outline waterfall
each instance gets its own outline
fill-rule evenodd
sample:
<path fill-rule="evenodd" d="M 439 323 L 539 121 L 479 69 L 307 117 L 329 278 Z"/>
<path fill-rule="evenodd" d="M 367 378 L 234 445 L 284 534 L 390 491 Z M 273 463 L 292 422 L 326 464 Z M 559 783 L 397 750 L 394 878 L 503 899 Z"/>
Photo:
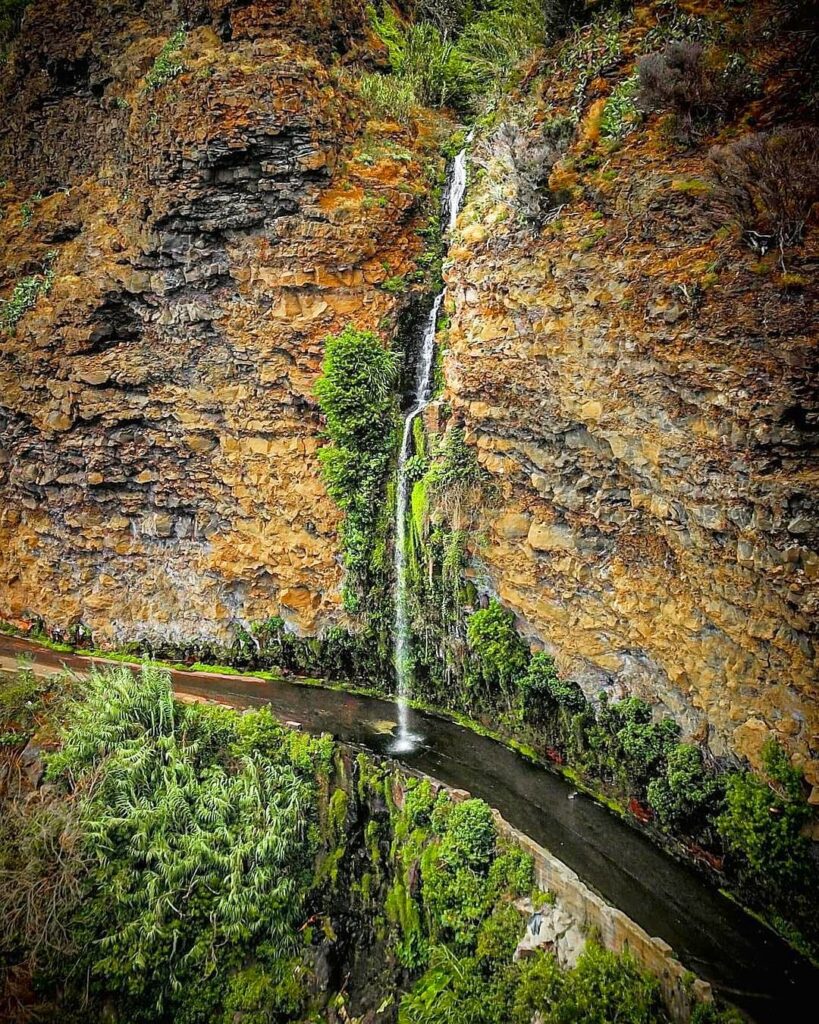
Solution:
<path fill-rule="evenodd" d="M 406 522 L 409 497 L 409 485 L 406 468 L 412 445 L 412 426 L 415 419 L 429 403 L 431 396 L 436 327 L 439 313 L 445 294 L 445 287 L 435 298 L 425 322 L 412 391 L 412 400 L 404 418 L 397 470 L 397 479 L 394 563 L 394 661 L 398 687 L 398 731 L 392 749 L 394 753 L 408 752 L 418 740 L 409 729 L 409 711 L 407 700 L 410 690 L 410 673 L 408 667 L 409 641 L 409 627 L 407 616 L 406 541 Z M 450 232 L 454 227 L 466 187 L 466 147 L 455 156 L 448 185 L 442 218 Z"/>

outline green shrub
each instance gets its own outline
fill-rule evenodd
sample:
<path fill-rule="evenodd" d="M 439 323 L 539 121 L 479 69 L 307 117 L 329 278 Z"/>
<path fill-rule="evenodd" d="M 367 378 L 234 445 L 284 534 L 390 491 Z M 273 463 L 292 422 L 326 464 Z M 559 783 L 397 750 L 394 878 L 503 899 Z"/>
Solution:
<path fill-rule="evenodd" d="M 544 1024 L 611 1024 L 614 1020 L 620 1024 L 662 1024 L 665 1018 L 662 1012 L 657 981 L 642 971 L 628 952 L 619 956 L 592 942 L 588 942 L 575 967 L 566 977 L 566 982 L 558 1002 L 544 1017 Z"/>
<path fill-rule="evenodd" d="M 671 830 L 677 830 L 690 835 L 696 835 L 703 831 L 714 818 L 720 793 L 720 787 L 715 777 L 705 768 L 701 749 L 697 745 L 680 743 L 668 751 L 664 774 L 650 781 L 647 788 L 648 801 L 663 826 Z"/>
<path fill-rule="evenodd" d="M 512 846 L 495 856 L 490 865 L 488 876 L 490 889 L 496 898 L 500 898 L 504 893 L 517 897 L 532 893 L 534 882 L 534 862 L 532 856 L 516 846 Z"/>
<path fill-rule="evenodd" d="M 658 723 L 651 722 L 652 710 L 648 703 L 636 697 L 629 697 L 605 709 L 600 717 L 604 726 L 614 732 L 618 749 L 613 752 L 635 795 L 642 795 L 648 782 L 663 769 L 665 757 L 678 739 L 680 728 L 671 718 L 664 718 Z"/>
<path fill-rule="evenodd" d="M 526 718 L 536 724 L 545 725 L 561 708 L 572 714 L 582 711 L 587 705 L 585 696 L 577 683 L 559 678 L 552 656 L 544 652 L 537 652 L 532 657 L 526 673 L 518 679 L 517 684 L 520 691 L 523 711 Z"/>
<path fill-rule="evenodd" d="M 456 487 L 467 488 L 480 483 L 482 473 L 474 447 L 466 442 L 463 427 L 452 427 L 444 436 L 439 457 L 434 474 L 434 484 L 440 491 Z"/>
<path fill-rule="evenodd" d="M 505 962 L 510 961 L 525 929 L 524 919 L 520 912 L 510 903 L 499 903 L 479 929 L 476 948 L 476 957 L 480 963 Z"/>
<path fill-rule="evenodd" d="M 792 887 L 799 888 L 808 876 L 808 861 L 809 841 L 800 834 L 810 815 L 810 809 L 805 798 L 802 773 L 791 766 L 786 754 L 776 741 L 769 739 L 763 750 L 763 777 L 749 771 L 735 773 L 728 778 L 726 792 L 726 810 L 718 819 L 717 826 L 726 848 L 737 860 L 741 871 L 748 882 L 786 895 Z"/>
<path fill-rule="evenodd" d="M 693 1009 L 690 1020 L 690 1024 L 743 1024 L 745 1019 L 739 1011 L 731 1008 L 721 1009 L 713 1003 L 699 1003 Z"/>
<path fill-rule="evenodd" d="M 237 730 L 238 716 L 226 709 L 176 704 L 167 674 L 147 665 L 138 677 L 124 667 L 90 677 L 86 698 L 71 705 L 61 750 L 49 759 L 48 778 L 76 792 L 83 805 L 82 846 L 92 858 L 73 932 L 78 939 L 78 976 L 82 987 L 112 1000 L 128 1020 L 143 1020 L 148 1006 L 184 1020 L 186 1000 L 206 977 L 222 979 L 239 950 L 262 952 L 275 976 L 297 947 L 296 929 L 312 874 L 315 840 L 309 826 L 315 794 L 313 777 L 291 764 L 284 745 L 271 758 L 257 749 L 248 750 Z M 235 759 L 224 757 L 230 741 L 237 743 Z"/>
<path fill-rule="evenodd" d="M 23 720 L 28 721 L 37 705 L 39 695 L 45 687 L 37 678 L 30 668 L 24 666 L 13 676 L 0 676 L 0 724 L 7 724 Z"/>
<path fill-rule="evenodd" d="M 529 659 L 528 649 L 519 636 L 514 626 L 515 616 L 511 611 L 507 611 L 496 599 L 492 599 L 487 608 L 474 612 L 467 621 L 467 637 L 471 655 L 478 678 L 491 691 L 498 689 L 510 691 L 516 679 L 526 670 Z"/>
<path fill-rule="evenodd" d="M 497 1002 L 488 1001 L 488 985 L 475 959 L 458 955 L 442 944 L 433 948 L 428 969 L 416 983 L 411 992 L 404 996 L 399 1007 L 398 1024 L 501 1024 Z"/>
<path fill-rule="evenodd" d="M 25 314 L 35 306 L 40 296 L 48 293 L 52 286 L 55 275 L 51 265 L 56 255 L 52 252 L 47 254 L 42 273 L 27 276 L 17 283 L 9 299 L 5 301 L 0 301 L 0 330 L 9 334 L 13 334 L 19 322 Z"/>
<path fill-rule="evenodd" d="M 237 1020 L 241 1020 L 242 1024 L 270 1024 L 275 1020 L 292 1020 L 297 1016 L 305 997 L 303 981 L 304 968 L 297 959 L 283 961 L 272 969 L 257 963 L 238 971 L 230 980 L 224 1000 L 224 1011 L 223 1024 L 233 1024 Z"/>
<path fill-rule="evenodd" d="M 629 954 L 618 956 L 593 943 L 588 943 L 575 968 L 567 972 L 562 971 L 551 953 L 537 953 L 516 964 L 456 956 L 451 950 L 441 946 L 433 948 L 428 969 L 401 1003 L 399 1009 L 399 1024 L 530 1024 L 534 1020 L 550 1024 L 664 1024 L 666 1018 L 661 1008 L 657 982 L 644 973 Z"/>
<path fill-rule="evenodd" d="M 497 839 L 497 832 L 491 810 L 484 801 L 477 799 L 469 799 L 454 806 L 446 820 L 440 851 L 441 859 L 451 867 L 467 866 L 477 871 L 486 871 L 492 859 Z"/>
<path fill-rule="evenodd" d="M 531 1024 L 532 1020 L 542 1019 L 542 1014 L 559 1003 L 566 981 L 566 975 L 561 969 L 554 955 L 549 953 L 528 957 L 520 963 L 518 975 L 515 980 L 510 1009 L 510 1024 Z"/>
<path fill-rule="evenodd" d="M 403 811 L 404 818 L 410 831 L 417 828 L 428 828 L 431 823 L 432 812 L 435 802 L 429 779 L 423 779 L 407 790 Z"/>
<path fill-rule="evenodd" d="M 402 294 L 407 290 L 408 284 L 407 279 L 401 275 L 394 275 L 385 279 L 381 284 L 381 288 L 389 294 Z"/>
<path fill-rule="evenodd" d="M 186 38 L 185 28 L 181 27 L 167 40 L 145 78 L 145 89 L 157 90 L 182 73 L 185 69 L 185 65 L 181 57 L 181 52 L 185 46 Z"/>
<path fill-rule="evenodd" d="M 371 576 L 377 524 L 383 507 L 381 495 L 394 448 L 397 406 L 394 390 L 398 376 L 396 356 L 383 346 L 375 334 L 347 327 L 340 335 L 327 337 L 321 376 L 316 385 L 315 393 L 326 419 L 326 435 L 331 443 L 320 450 L 319 457 L 329 494 L 345 513 L 341 536 L 346 566 L 355 585 L 362 586 Z"/>

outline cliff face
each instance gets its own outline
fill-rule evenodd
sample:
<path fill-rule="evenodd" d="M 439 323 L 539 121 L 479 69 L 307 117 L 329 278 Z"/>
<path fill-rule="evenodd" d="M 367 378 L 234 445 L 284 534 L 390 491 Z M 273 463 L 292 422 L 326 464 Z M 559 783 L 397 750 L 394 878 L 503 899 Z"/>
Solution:
<path fill-rule="evenodd" d="M 686 147 L 669 140 L 667 119 L 651 116 L 615 144 L 600 135 L 605 102 L 629 76 L 656 20 L 650 8 L 638 8 L 628 25 L 615 30 L 616 43 L 601 76 L 578 83 L 590 60 L 548 67 L 476 146 L 471 187 L 448 268 L 453 317 L 445 368 L 449 399 L 497 490 L 495 506 L 484 513 L 483 538 L 471 548 L 476 573 L 519 615 L 521 627 L 556 655 L 559 667 L 593 693 L 602 685 L 617 694 L 635 693 L 663 706 L 717 753 L 732 750 L 755 758 L 772 729 L 817 781 L 816 624 L 819 569 L 817 516 L 815 291 L 807 287 L 816 259 L 817 227 L 808 227 L 802 245 L 786 252 L 787 275 L 776 251 L 761 257 L 716 211 L 715 185 L 707 157 L 710 145 L 798 118 L 788 71 L 798 64 L 799 36 L 781 38 L 754 65 L 760 98 L 737 118 Z M 555 197 L 544 227 L 521 223 L 521 166 L 550 123 L 569 114 L 581 94 L 581 120 L 547 185 Z"/>
<path fill-rule="evenodd" d="M 38 613 L 62 627 L 81 618 L 99 638 L 226 636 L 236 622 L 280 614 L 300 630 L 314 632 L 339 615 L 338 512 L 325 494 L 315 457 L 321 427 L 312 394 L 326 335 L 349 324 L 391 332 L 400 300 L 378 285 L 411 269 L 422 244 L 415 232 L 425 215 L 424 174 L 394 125 L 371 130 L 354 92 L 329 70 L 328 53 L 361 45 L 362 7 L 356 3 L 296 4 L 93 4 L 68 1 L 32 4 L 2 81 L 0 289 L 7 299 L 27 277 L 42 282 L 49 264 L 54 282 L 0 340 L 3 381 L 0 462 L 0 604 L 5 618 Z M 183 21 L 188 34 L 173 39 Z"/>
<path fill-rule="evenodd" d="M 316 455 L 322 427 L 312 395 L 326 335 L 350 324 L 394 335 L 404 303 L 392 283 L 415 268 L 429 209 L 430 132 L 371 122 L 337 64 L 371 59 L 362 5 L 353 0 L 296 4 L 227 0 L 99 4 L 35 0 L 0 80 L 1 295 L 9 300 L 26 281 L 40 291 L 0 342 L 0 617 L 43 615 L 51 626 L 82 620 L 101 639 L 228 637 L 237 623 L 278 614 L 309 635 L 340 619 L 339 515 L 320 481 Z M 743 5 L 744 39 L 767 40 L 742 52 L 757 84 L 746 100 L 683 147 L 669 137 L 667 119 L 652 114 L 631 131 L 600 132 L 608 100 L 631 79 L 638 56 L 662 48 L 656 5 L 640 6 L 597 38 L 587 31 L 546 57 L 475 141 L 466 203 L 450 251 L 445 396 L 492 479 L 494 497 L 471 536 L 471 573 L 518 615 L 520 627 L 590 693 L 601 687 L 660 703 L 713 751 L 756 755 L 773 730 L 819 785 L 816 628 L 819 535 L 816 512 L 815 222 L 785 254 L 755 250 L 721 209 L 708 156 L 710 145 L 796 123 L 807 107 L 793 70 L 805 65 L 802 34 L 779 28 L 768 4 Z M 722 4 L 681 4 L 717 19 Z M 553 200 L 534 220 L 526 210 L 547 193 Z M 563 146 L 549 177 L 548 151 Z M 722 48 L 738 45 L 725 24 Z"/>

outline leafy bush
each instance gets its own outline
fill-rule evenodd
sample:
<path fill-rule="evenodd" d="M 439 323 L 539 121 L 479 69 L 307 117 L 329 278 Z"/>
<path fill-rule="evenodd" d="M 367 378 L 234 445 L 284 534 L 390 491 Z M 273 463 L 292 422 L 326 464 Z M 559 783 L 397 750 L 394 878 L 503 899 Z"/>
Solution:
<path fill-rule="evenodd" d="M 802 773 L 791 765 L 784 750 L 773 740 L 769 740 L 763 750 L 764 778 L 748 771 L 733 774 L 727 779 L 726 810 L 718 819 L 717 826 L 726 848 L 737 860 L 744 877 L 749 883 L 776 890 L 784 896 L 793 888 L 798 889 L 807 877 L 809 841 L 800 834 L 810 815 L 810 809 L 805 798 Z"/>
<path fill-rule="evenodd" d="M 0 330 L 13 334 L 19 322 L 25 314 L 35 306 L 40 296 L 48 293 L 52 286 L 55 275 L 51 265 L 55 257 L 56 253 L 49 253 L 44 262 L 44 268 L 42 273 L 27 276 L 17 283 L 9 299 L 0 303 Z"/>
<path fill-rule="evenodd" d="M 476 948 L 476 956 L 479 962 L 486 963 L 496 962 L 501 963 L 510 961 L 525 929 L 524 919 L 518 910 L 510 903 L 499 903 L 479 929 Z"/>
<path fill-rule="evenodd" d="M 812 127 L 794 127 L 748 136 L 726 145 L 712 148 L 709 155 L 710 165 L 717 187 L 714 197 L 715 206 L 722 216 L 737 221 L 744 230 L 768 236 L 781 248 L 798 244 L 814 204 L 819 202 L 819 129 Z"/>
<path fill-rule="evenodd" d="M 681 140 L 690 142 L 719 119 L 733 112 L 754 93 L 755 81 L 745 65 L 735 60 L 720 64 L 714 55 L 709 56 L 701 43 L 692 41 L 673 41 L 661 52 L 650 54 L 640 59 L 637 68 L 639 86 L 636 103 L 637 108 L 646 113 L 664 109 L 674 112 L 677 133 Z"/>
<path fill-rule="evenodd" d="M 0 676 L 0 725 L 29 720 L 38 695 L 44 687 L 34 674 L 29 665 L 24 664 L 16 674 L 8 677 Z"/>
<path fill-rule="evenodd" d="M 185 28 L 181 27 L 165 43 L 151 68 L 145 78 L 145 89 L 157 90 L 182 73 L 185 69 L 185 65 L 181 57 L 181 52 L 185 46 L 186 36 Z"/>
<path fill-rule="evenodd" d="M 224 1001 L 224 1024 L 231 1024 L 238 1019 L 244 1024 L 269 1024 L 273 1019 L 292 1020 L 299 1012 L 303 999 L 303 989 L 300 983 L 304 969 L 298 960 L 278 962 L 272 969 L 257 963 L 242 969 L 231 978 Z"/>
<path fill-rule="evenodd" d="M 399 1006 L 399 1024 L 530 1024 L 534 1019 L 549 1024 L 660 1024 L 666 1020 L 661 1008 L 657 983 L 640 969 L 628 953 L 619 956 L 589 942 L 573 970 L 563 973 L 551 953 L 540 953 L 512 965 L 490 964 L 490 969 L 471 957 L 457 957 L 443 946 L 433 949 L 429 968 Z"/>
<path fill-rule="evenodd" d="M 445 794 L 440 794 L 431 815 L 431 836 L 421 828 L 407 835 L 406 826 L 399 823 L 395 829 L 397 857 L 408 873 L 416 860 L 420 863 L 420 898 L 430 943 L 449 942 L 463 955 L 474 954 L 482 925 L 499 901 L 531 891 L 533 867 L 531 857 L 517 848 L 498 853 L 498 837 L 491 810 L 483 801 L 474 798 L 455 805 Z M 406 908 L 402 915 L 412 926 L 414 920 L 412 908 Z M 411 935 L 403 928 L 404 945 Z"/>
<path fill-rule="evenodd" d="M 348 326 L 340 335 L 327 337 L 321 376 L 315 387 L 315 393 L 326 419 L 326 434 L 331 443 L 320 450 L 319 457 L 329 494 L 345 513 L 341 536 L 346 566 L 356 584 L 365 584 L 371 573 L 381 495 L 394 447 L 397 406 L 394 390 L 398 375 L 396 356 L 383 346 L 375 334 Z"/>
<path fill-rule="evenodd" d="M 695 836 L 702 832 L 714 819 L 721 790 L 717 780 L 705 768 L 701 749 L 696 745 L 679 743 L 668 752 L 664 774 L 650 781 L 647 788 L 648 802 L 655 811 L 660 822 L 666 828 Z"/>
<path fill-rule="evenodd" d="M 428 969 L 415 985 L 412 991 L 403 997 L 399 1007 L 398 1024 L 495 1024 L 499 1024 L 496 1007 L 488 1002 L 486 981 L 476 961 L 472 958 L 461 956 L 442 945 L 433 948 Z"/>
<path fill-rule="evenodd" d="M 693 1009 L 690 1020 L 690 1024 L 743 1024 L 745 1018 L 738 1010 L 730 1009 L 723 1009 L 712 1003 L 699 1003 Z"/>
<path fill-rule="evenodd" d="M 124 667 L 91 676 L 86 697 L 71 706 L 61 751 L 49 758 L 48 777 L 76 793 L 82 807 L 80 847 L 91 861 L 71 930 L 77 945 L 80 985 L 113 1001 L 130 1020 L 155 1019 L 158 1012 L 184 1019 L 186 1001 L 197 996 L 202 979 L 208 979 L 206 998 L 218 1002 L 237 951 L 255 952 L 272 978 L 280 977 L 297 947 L 297 927 L 311 877 L 316 835 L 308 827 L 313 816 L 315 742 L 304 736 L 293 740 L 308 755 L 299 766 L 290 755 L 291 749 L 270 715 L 251 712 L 242 719 L 225 709 L 180 705 L 174 701 L 168 674 L 147 665 L 138 677 Z M 268 739 L 262 744 L 255 724 L 263 726 Z M 290 990 L 281 996 L 291 1006 L 295 997 Z"/>
<path fill-rule="evenodd" d="M 628 780 L 628 784 L 637 795 L 642 795 L 648 782 L 662 770 L 664 759 L 679 737 L 680 728 L 671 718 L 664 718 L 658 724 L 651 721 L 652 713 L 651 706 L 638 698 L 630 697 L 610 706 L 607 715 L 603 716 L 609 727 L 614 729 L 621 757 L 616 757 Z"/>
<path fill-rule="evenodd" d="M 514 626 L 515 617 L 511 611 L 507 611 L 496 599 L 492 599 L 487 607 L 474 612 L 467 621 L 467 638 L 477 680 L 485 685 L 490 692 L 498 689 L 511 693 L 515 681 L 526 669 L 529 659 L 528 649 L 519 636 Z"/>
<path fill-rule="evenodd" d="M 481 871 L 487 870 L 494 854 L 497 837 L 497 832 L 491 810 L 484 801 L 477 799 L 469 799 L 454 806 L 446 819 L 440 851 L 441 860 L 453 868 L 465 866 Z"/>
<path fill-rule="evenodd" d="M 586 699 L 581 689 L 575 682 L 561 679 L 558 675 L 553 658 L 544 652 L 538 652 L 532 656 L 526 673 L 518 681 L 524 714 L 527 719 L 538 725 L 544 725 L 562 708 L 571 713 L 581 712 L 586 706 Z"/>
<path fill-rule="evenodd" d="M 456 492 L 460 494 L 481 482 L 483 475 L 474 447 L 466 442 L 463 428 L 455 426 L 448 430 L 445 434 L 435 461 L 429 471 L 426 483 L 428 487 L 435 490 L 438 495 L 442 496 Z"/>
<path fill-rule="evenodd" d="M 639 968 L 633 957 L 628 952 L 619 956 L 590 941 L 581 955 L 575 968 L 569 972 L 558 1002 L 543 1018 L 545 1024 L 610 1024 L 613 1020 L 623 1024 L 660 1024 L 664 1018 L 661 1007 L 658 982 Z"/>

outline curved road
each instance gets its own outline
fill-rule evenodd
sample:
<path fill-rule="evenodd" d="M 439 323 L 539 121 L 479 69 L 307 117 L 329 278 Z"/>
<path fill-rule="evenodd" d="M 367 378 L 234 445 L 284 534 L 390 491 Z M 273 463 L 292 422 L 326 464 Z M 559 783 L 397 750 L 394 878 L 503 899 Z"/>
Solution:
<path fill-rule="evenodd" d="M 581 793 L 571 800 L 572 787 L 561 777 L 522 758 L 503 745 L 436 716 L 412 712 L 410 727 L 421 738 L 416 750 L 401 755 L 400 761 L 453 787 L 467 790 L 496 808 L 508 822 L 559 857 L 606 900 L 622 910 L 649 933 L 667 941 L 683 964 L 713 985 L 715 991 L 759 1021 L 780 1024 L 803 1015 L 819 988 L 819 972 L 765 927 L 720 894 L 694 870 L 672 859 L 636 830 Z M 181 672 L 171 672 L 177 693 L 228 703 L 238 707 L 269 705 L 281 720 L 296 722 L 311 732 L 325 731 L 377 754 L 388 754 L 398 719 L 393 702 L 290 682 L 271 682 L 254 677 Z M 25 654 L 44 670 L 65 666 L 84 673 L 94 659 L 60 654 L 16 638 L 0 636 L 0 670 L 13 670 L 15 657 Z"/>

